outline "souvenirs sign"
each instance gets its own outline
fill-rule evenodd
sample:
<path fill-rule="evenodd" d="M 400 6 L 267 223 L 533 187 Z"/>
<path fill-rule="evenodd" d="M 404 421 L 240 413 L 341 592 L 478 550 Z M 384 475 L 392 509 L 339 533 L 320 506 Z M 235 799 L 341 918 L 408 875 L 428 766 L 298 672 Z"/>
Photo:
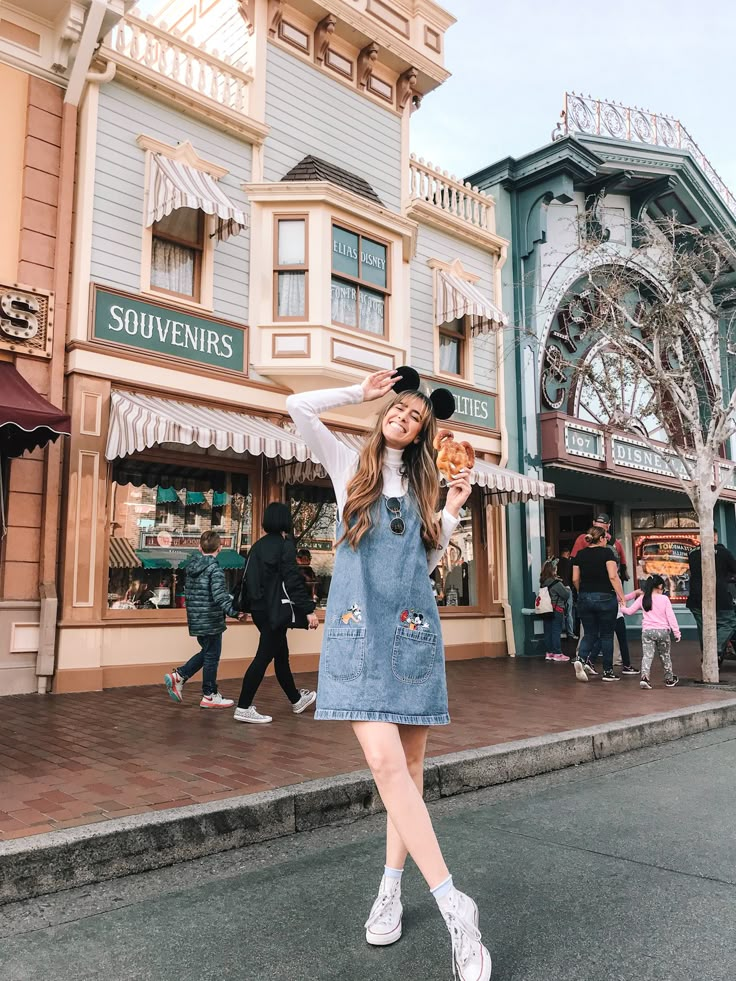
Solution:
<path fill-rule="evenodd" d="M 180 308 L 165 307 L 140 298 L 97 288 L 95 294 L 93 336 L 97 341 L 105 341 L 201 364 L 243 372 L 246 365 L 246 328 L 185 311 Z"/>

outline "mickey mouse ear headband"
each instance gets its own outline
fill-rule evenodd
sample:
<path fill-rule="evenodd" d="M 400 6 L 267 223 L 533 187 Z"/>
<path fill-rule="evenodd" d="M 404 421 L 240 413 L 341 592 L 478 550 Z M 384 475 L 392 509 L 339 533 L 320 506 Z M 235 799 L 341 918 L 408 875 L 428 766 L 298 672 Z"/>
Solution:
<path fill-rule="evenodd" d="M 449 419 L 454 413 L 456 408 L 454 396 L 447 388 L 437 388 L 428 395 L 435 417 L 441 420 Z M 406 391 L 421 391 L 421 381 L 418 372 L 406 364 L 395 369 L 399 376 L 393 386 L 394 391 L 398 393 Z"/>

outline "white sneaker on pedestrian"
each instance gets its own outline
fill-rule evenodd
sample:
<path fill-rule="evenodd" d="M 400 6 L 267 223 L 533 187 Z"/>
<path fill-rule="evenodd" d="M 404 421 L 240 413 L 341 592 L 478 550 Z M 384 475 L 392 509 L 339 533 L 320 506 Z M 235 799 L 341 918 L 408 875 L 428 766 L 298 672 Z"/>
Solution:
<path fill-rule="evenodd" d="M 165 675 L 164 680 L 169 696 L 177 703 L 181 703 L 183 700 L 182 692 L 185 681 L 180 675 L 176 669 L 172 669 L 171 673 Z"/>
<path fill-rule="evenodd" d="M 588 676 L 586 672 L 582 660 L 576 659 L 573 663 L 574 668 L 577 680 L 579 681 L 586 682 L 588 681 Z"/>
<path fill-rule="evenodd" d="M 403 909 L 400 897 L 401 879 L 389 879 L 383 876 L 378 895 L 372 907 L 368 918 L 365 924 L 366 934 L 366 941 L 370 944 L 378 946 L 386 946 L 394 943 L 399 940 L 402 934 L 402 921 Z"/>
<path fill-rule="evenodd" d="M 253 704 L 247 708 L 236 708 L 234 715 L 234 720 L 241 722 L 260 724 L 272 723 L 272 717 L 267 715 L 260 714 Z"/>
<path fill-rule="evenodd" d="M 460 981 L 490 981 L 492 970 L 492 963 L 490 953 L 481 941 L 481 935 L 477 925 L 477 907 L 471 898 L 454 888 L 446 900 L 441 903 L 440 908 L 451 936 L 453 960 L 453 977 Z"/>
<path fill-rule="evenodd" d="M 234 704 L 234 700 L 226 698 L 219 692 L 216 692 L 210 695 L 203 695 L 203 696 L 200 702 L 200 707 L 205 708 L 231 708 Z"/>
<path fill-rule="evenodd" d="M 292 708 L 295 714 L 301 714 L 307 707 L 315 702 L 317 695 L 316 691 L 311 691 L 307 689 L 300 689 L 299 691 L 301 696 L 298 702 L 293 704 Z"/>

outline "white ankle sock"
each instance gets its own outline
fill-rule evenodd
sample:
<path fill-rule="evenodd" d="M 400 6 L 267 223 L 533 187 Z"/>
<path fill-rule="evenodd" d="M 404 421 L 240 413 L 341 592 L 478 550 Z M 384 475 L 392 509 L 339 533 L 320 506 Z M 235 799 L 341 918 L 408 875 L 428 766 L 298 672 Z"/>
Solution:
<path fill-rule="evenodd" d="M 449 896 L 451 896 L 454 888 L 452 876 L 450 875 L 447 879 L 432 889 L 431 892 L 441 909 L 443 909 Z"/>
<path fill-rule="evenodd" d="M 394 880 L 401 880 L 403 873 L 404 869 L 396 869 L 385 865 L 384 872 L 384 878 Z"/>

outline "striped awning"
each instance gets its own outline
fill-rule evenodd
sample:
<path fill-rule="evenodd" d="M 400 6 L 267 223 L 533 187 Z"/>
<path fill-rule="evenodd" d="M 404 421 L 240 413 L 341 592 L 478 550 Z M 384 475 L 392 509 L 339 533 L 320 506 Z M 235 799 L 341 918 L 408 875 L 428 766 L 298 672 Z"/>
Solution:
<path fill-rule="evenodd" d="M 117 569 L 129 569 L 142 567 L 142 563 L 128 539 L 111 537 L 109 543 L 109 567 Z"/>
<path fill-rule="evenodd" d="M 470 320 L 472 335 L 491 333 L 502 327 L 508 326 L 508 317 L 495 304 L 485 297 L 475 285 L 446 270 L 438 269 L 435 292 L 435 327 L 467 316 Z"/>
<path fill-rule="evenodd" d="M 200 210 L 209 215 L 216 215 L 218 220 L 216 236 L 219 241 L 223 241 L 247 227 L 247 218 L 244 212 L 234 205 L 211 175 L 180 161 L 176 161 L 154 152 L 151 156 L 147 219 L 147 227 L 180 208 L 190 208 Z"/>
<path fill-rule="evenodd" d="M 306 461 L 309 457 L 309 450 L 301 438 L 266 420 L 248 415 L 130 392 L 112 391 L 110 418 L 105 458 L 112 461 L 160 444 L 196 445 L 203 448 L 214 448 L 220 451 L 231 450 L 239 454 L 245 453 L 288 461 Z"/>
<path fill-rule="evenodd" d="M 477 458 L 470 481 L 481 487 L 491 504 L 504 504 L 553 498 L 555 494 L 555 486 L 551 483 L 526 476 Z"/>
<path fill-rule="evenodd" d="M 471 475 L 471 483 L 480 487 L 489 504 L 505 504 L 552 498 L 556 495 L 554 484 L 526 476 L 479 459 L 477 459 Z M 278 469 L 278 479 L 284 484 L 296 484 L 327 477 L 326 471 L 316 460 L 310 459 L 303 462 L 292 462 Z M 348 446 L 358 452 L 362 449 L 364 437 L 358 434 L 335 431 L 335 436 Z"/>

